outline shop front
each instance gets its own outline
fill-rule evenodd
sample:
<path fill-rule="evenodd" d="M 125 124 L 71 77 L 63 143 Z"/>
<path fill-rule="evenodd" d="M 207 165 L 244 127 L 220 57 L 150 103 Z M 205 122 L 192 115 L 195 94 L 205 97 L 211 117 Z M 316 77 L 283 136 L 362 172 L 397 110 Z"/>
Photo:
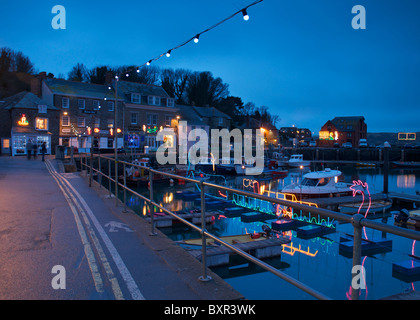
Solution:
<path fill-rule="evenodd" d="M 40 132 L 27 128 L 13 127 L 11 133 L 11 140 L 10 144 L 12 155 L 13 156 L 23 155 L 27 155 L 27 151 L 26 146 L 30 141 L 32 145 L 35 144 L 38 146 L 38 154 L 40 151 L 42 145 L 45 141 L 47 150 L 45 154 L 51 154 L 51 132 Z"/>

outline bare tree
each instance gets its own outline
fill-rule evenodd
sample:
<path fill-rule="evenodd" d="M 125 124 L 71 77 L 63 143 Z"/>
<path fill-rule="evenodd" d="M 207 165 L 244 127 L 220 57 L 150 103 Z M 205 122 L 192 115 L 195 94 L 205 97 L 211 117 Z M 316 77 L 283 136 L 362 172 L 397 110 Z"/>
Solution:
<path fill-rule="evenodd" d="M 228 85 L 224 83 L 221 78 L 214 78 L 211 72 L 194 72 L 189 76 L 188 84 L 186 89 L 187 99 L 190 104 L 194 104 L 198 106 L 203 106 L 207 105 L 212 106 L 217 105 L 220 100 L 227 97 L 229 93 Z"/>
<path fill-rule="evenodd" d="M 175 69 L 177 70 L 169 69 L 163 69 L 160 75 L 161 85 L 170 96 L 176 99 L 176 104 L 185 104 L 185 91 L 187 84 L 191 71 L 184 69 Z"/>
<path fill-rule="evenodd" d="M 86 67 L 83 63 L 77 63 L 71 70 L 68 74 L 68 80 L 82 82 L 87 82 L 89 78 L 88 73 L 88 71 Z"/>

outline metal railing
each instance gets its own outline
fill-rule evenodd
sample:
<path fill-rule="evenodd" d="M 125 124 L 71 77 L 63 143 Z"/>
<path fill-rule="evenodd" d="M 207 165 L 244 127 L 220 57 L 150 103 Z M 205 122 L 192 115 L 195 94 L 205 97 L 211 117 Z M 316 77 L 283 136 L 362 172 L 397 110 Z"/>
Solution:
<path fill-rule="evenodd" d="M 286 206 L 323 217 L 345 222 L 352 224 L 354 230 L 353 239 L 353 266 L 360 266 L 361 262 L 362 245 L 362 228 L 366 227 L 403 237 L 415 240 L 420 240 L 420 232 L 402 228 L 367 219 L 362 214 L 349 215 L 321 208 L 319 208 L 286 200 L 269 197 L 241 190 L 223 186 L 186 177 L 160 171 L 102 155 L 83 154 L 80 159 L 81 168 L 84 167 L 89 170 L 89 184 L 91 184 L 94 171 L 101 177 L 106 177 L 109 181 L 109 196 L 112 197 L 111 186 L 112 182 L 115 186 L 115 205 L 118 206 L 118 188 L 123 187 L 123 210 L 126 211 L 126 191 L 130 192 L 134 195 L 145 201 L 149 206 L 151 214 L 151 235 L 156 235 L 155 228 L 154 216 L 152 208 L 155 207 L 180 221 L 194 230 L 200 232 L 202 239 L 202 262 L 203 270 L 199 280 L 204 281 L 208 281 L 212 279 L 207 274 L 207 266 L 206 237 L 210 238 L 233 251 L 237 254 L 284 280 L 305 292 L 318 299 L 325 300 L 331 299 L 323 294 L 251 255 L 213 235 L 206 230 L 205 213 L 205 187 L 214 188 L 221 191 L 231 192 L 248 197 Z M 201 228 L 160 205 L 153 200 L 153 174 L 158 174 L 171 178 L 199 184 L 201 191 Z M 149 184 L 150 196 L 148 198 L 127 187 L 126 166 L 134 166 L 149 172 Z M 101 171 L 101 159 L 108 160 L 108 175 Z M 123 183 L 118 182 L 118 168 L 119 164 L 123 165 Z M 351 300 L 358 300 L 360 289 L 353 288 L 351 294 Z M 114 162 L 115 178 L 113 179 L 111 175 L 111 163 Z M 98 158 L 98 168 L 93 168 L 93 159 Z M 88 165 L 88 155 L 90 159 Z"/>

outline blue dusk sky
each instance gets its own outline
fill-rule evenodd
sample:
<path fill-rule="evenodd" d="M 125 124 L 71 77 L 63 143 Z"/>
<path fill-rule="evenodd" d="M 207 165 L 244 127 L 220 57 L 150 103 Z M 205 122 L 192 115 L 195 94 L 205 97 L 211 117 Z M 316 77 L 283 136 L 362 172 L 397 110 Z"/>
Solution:
<path fill-rule="evenodd" d="M 245 21 L 239 15 L 201 36 L 198 44 L 191 43 L 173 52 L 170 58 L 163 57 L 153 64 L 163 68 L 183 68 L 195 71 L 209 71 L 229 85 L 230 95 L 241 97 L 244 103 L 253 102 L 257 106 L 266 106 L 281 118 L 277 126 L 295 126 L 309 129 L 317 133 L 325 122 L 337 116 L 364 116 L 370 132 L 405 132 L 420 131 L 420 2 L 409 0 L 283 0 L 266 0 L 248 9 L 249 21 Z M 101 65 L 140 65 L 176 46 L 249 4 L 255 0 L 165 0 L 155 1 L 59 0 L 22 1 L 1 0 L 0 5 L 0 46 L 21 51 L 32 60 L 37 70 L 66 75 L 77 62 L 83 63 L 89 68 Z M 54 5 L 63 5 L 66 10 L 66 30 L 54 30 L 50 24 L 55 15 L 50 12 Z M 354 5 L 363 5 L 366 10 L 366 30 L 354 30 L 351 23 L 354 16 L 351 11 Z"/>

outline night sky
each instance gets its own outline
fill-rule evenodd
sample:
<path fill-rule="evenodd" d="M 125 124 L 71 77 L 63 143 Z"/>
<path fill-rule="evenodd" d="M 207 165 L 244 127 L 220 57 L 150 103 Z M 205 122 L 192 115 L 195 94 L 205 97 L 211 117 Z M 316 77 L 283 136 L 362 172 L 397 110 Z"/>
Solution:
<path fill-rule="evenodd" d="M 241 97 L 244 103 L 253 102 L 257 106 L 268 106 L 271 113 L 279 115 L 278 127 L 294 125 L 317 133 L 325 122 L 337 116 L 361 115 L 365 117 L 369 132 L 405 132 L 420 131 L 420 2 L 409 0 L 292 0 L 265 0 L 248 9 L 249 21 L 245 21 L 239 15 L 200 37 L 199 44 L 191 43 L 173 52 L 170 58 L 163 57 L 153 64 L 163 68 L 183 68 L 195 71 L 209 71 L 229 85 L 230 95 Z M 0 4 L 0 46 L 21 51 L 31 59 L 37 70 L 67 75 L 73 65 L 80 62 L 91 68 L 100 65 L 140 65 L 172 48 L 244 7 L 255 0 L 214 0 L 106 1 L 88 0 L 34 1 L 22 0 L 18 1 L 2 0 Z M 53 5 L 59 5 L 66 7 L 66 30 L 54 30 L 51 25 Z M 363 5 L 366 9 L 366 30 L 354 30 L 350 24 L 354 15 L 351 11 L 354 5 Z"/>

